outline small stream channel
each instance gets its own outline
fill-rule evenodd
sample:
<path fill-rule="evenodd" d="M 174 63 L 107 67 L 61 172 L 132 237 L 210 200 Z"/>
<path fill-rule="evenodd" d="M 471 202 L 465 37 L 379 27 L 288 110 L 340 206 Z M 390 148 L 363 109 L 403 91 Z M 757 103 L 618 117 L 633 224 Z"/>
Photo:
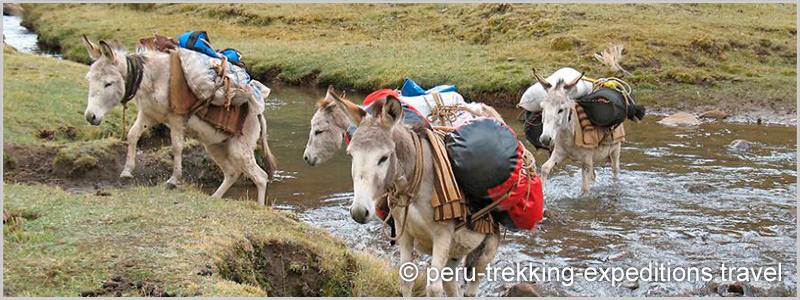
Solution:
<path fill-rule="evenodd" d="M 623 144 L 621 159 L 622 170 L 619 180 L 613 181 L 607 164 L 599 167 L 590 197 L 580 197 L 580 170 L 572 165 L 560 167 L 552 176 L 545 190 L 546 207 L 562 212 L 560 222 L 546 221 L 533 232 L 507 232 L 495 262 L 494 267 L 513 266 L 518 263 L 552 267 L 646 267 L 650 264 L 668 264 L 673 267 L 710 267 L 716 279 L 720 265 L 755 268 L 781 265 L 783 278 L 781 283 L 757 282 L 746 283 L 753 295 L 794 295 L 796 288 L 797 235 L 796 216 L 797 176 L 797 130 L 796 126 L 725 123 L 709 123 L 687 128 L 672 128 L 656 124 L 657 116 L 650 116 L 640 123 L 626 123 L 627 142 Z M 302 157 L 316 101 L 324 96 L 323 89 L 274 86 L 267 109 L 270 143 L 280 165 L 279 181 L 270 186 L 270 196 L 279 208 L 295 210 L 302 220 L 327 230 L 354 249 L 372 252 L 396 263 L 398 250 L 381 237 L 379 222 L 361 226 L 350 219 L 348 208 L 352 190 L 349 160 L 342 149 L 329 163 L 315 169 L 306 165 Z M 677 282 L 673 281 L 626 283 L 616 287 L 607 282 L 591 282 L 577 276 L 573 285 L 565 286 L 557 282 L 541 282 L 541 286 L 551 295 L 590 296 L 671 296 L 708 295 L 703 290 L 707 283 L 700 281 Z M 20 17 L 3 16 L 3 31 L 7 42 L 21 51 L 41 54 L 36 45 L 36 35 L 19 25 Z M 511 282 L 483 282 L 481 295 L 492 296 L 501 295 Z M 517 109 L 498 109 L 516 132 L 522 133 L 521 124 L 516 121 Z M 250 183 L 240 183 L 227 196 L 238 199 L 255 192 Z M 733 151 L 727 146 L 738 138 L 755 143 L 750 149 L 742 152 Z M 534 153 L 539 166 L 547 159 L 547 152 Z M 364 95 L 348 92 L 354 100 Z"/>

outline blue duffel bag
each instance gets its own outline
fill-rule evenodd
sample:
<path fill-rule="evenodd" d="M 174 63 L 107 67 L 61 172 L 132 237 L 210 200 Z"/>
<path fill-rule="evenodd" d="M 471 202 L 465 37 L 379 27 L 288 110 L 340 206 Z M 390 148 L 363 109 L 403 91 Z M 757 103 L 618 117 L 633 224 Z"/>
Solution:
<path fill-rule="evenodd" d="M 180 47 L 202 53 L 215 58 L 222 59 L 223 56 L 227 57 L 229 62 L 241 66 L 243 66 L 241 59 L 243 55 L 238 50 L 231 48 L 226 48 L 217 52 L 210 46 L 210 40 L 206 31 L 196 30 L 192 30 L 184 33 L 178 36 L 178 42 Z"/>
<path fill-rule="evenodd" d="M 205 31 L 193 30 L 184 33 L 178 36 L 178 42 L 180 47 L 199 52 L 215 58 L 221 58 L 219 54 L 209 45 L 210 41 L 206 32 Z"/>

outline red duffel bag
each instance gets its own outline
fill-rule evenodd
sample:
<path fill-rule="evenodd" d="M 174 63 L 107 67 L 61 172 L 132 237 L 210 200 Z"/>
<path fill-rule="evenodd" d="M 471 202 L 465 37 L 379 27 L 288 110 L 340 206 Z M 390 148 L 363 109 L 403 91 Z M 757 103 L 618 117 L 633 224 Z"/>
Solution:
<path fill-rule="evenodd" d="M 519 141 L 515 132 L 505 124 L 489 118 L 479 118 L 459 127 L 445 137 L 445 143 L 453 171 L 459 185 L 467 196 L 468 203 L 473 213 L 488 209 L 493 218 L 511 230 L 532 230 L 538 222 L 542 220 L 543 200 L 541 181 L 533 170 L 524 168 L 533 164 L 532 157 L 525 158 L 527 152 Z"/>

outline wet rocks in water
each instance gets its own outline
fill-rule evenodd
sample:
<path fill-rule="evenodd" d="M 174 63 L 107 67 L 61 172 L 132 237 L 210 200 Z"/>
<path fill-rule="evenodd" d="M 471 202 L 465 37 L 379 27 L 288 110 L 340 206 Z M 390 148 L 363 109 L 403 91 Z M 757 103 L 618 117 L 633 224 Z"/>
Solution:
<path fill-rule="evenodd" d="M 746 291 L 745 287 L 742 283 L 736 282 L 724 282 L 714 281 L 707 284 L 707 285 L 703 290 L 704 293 L 710 296 L 737 297 L 744 296 Z"/>
<path fill-rule="evenodd" d="M 689 184 L 684 185 L 690 193 L 699 194 L 713 192 L 717 190 L 717 188 L 709 184 L 705 183 L 693 183 Z"/>
<path fill-rule="evenodd" d="M 716 110 L 711 110 L 704 112 L 699 115 L 699 118 L 706 119 L 722 120 L 728 117 L 728 114 L 719 110 L 714 109 Z"/>
<path fill-rule="evenodd" d="M 543 295 L 536 289 L 535 289 L 533 285 L 529 283 L 520 283 L 515 285 L 508 289 L 504 296 L 505 297 L 542 297 Z"/>
<path fill-rule="evenodd" d="M 678 112 L 668 117 L 664 118 L 656 123 L 667 126 L 693 126 L 698 125 L 701 123 L 699 119 L 693 115 L 689 113 L 685 112 Z"/>
<path fill-rule="evenodd" d="M 555 283 L 558 285 L 553 285 L 536 282 L 522 282 L 509 287 L 503 296 L 506 297 L 567 297 L 572 296 L 561 290 L 556 287 L 561 285 L 559 283 Z"/>
<path fill-rule="evenodd" d="M 728 146 L 729 151 L 735 153 L 743 153 L 748 151 L 753 147 L 754 143 L 749 141 L 738 139 L 730 143 Z"/>

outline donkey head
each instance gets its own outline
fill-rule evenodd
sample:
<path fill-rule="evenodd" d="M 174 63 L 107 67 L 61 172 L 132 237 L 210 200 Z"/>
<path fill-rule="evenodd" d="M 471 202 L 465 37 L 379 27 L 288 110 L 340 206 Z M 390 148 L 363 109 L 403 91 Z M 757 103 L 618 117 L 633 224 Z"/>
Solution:
<path fill-rule="evenodd" d="M 332 85 L 328 90 L 324 99 L 317 103 L 317 109 L 311 120 L 311 128 L 309 134 L 309 138 L 303 156 L 304 160 L 311 166 L 318 166 L 329 160 L 342 143 L 345 132 L 349 124 L 347 117 L 342 109 L 337 106 L 334 97 L 335 94 Z M 343 94 L 340 98 L 344 98 Z"/>
<path fill-rule="evenodd" d="M 105 115 L 112 110 L 114 106 L 122 101 L 125 91 L 125 76 L 127 76 L 127 67 L 124 50 L 119 47 L 113 47 L 104 41 L 100 41 L 99 46 L 93 43 L 85 36 L 83 36 L 84 43 L 91 58 L 94 60 L 86 77 L 89 83 L 88 103 L 84 114 L 85 119 L 92 125 L 99 125 L 102 121 Z"/>
<path fill-rule="evenodd" d="M 401 173 L 399 167 L 394 136 L 404 129 L 403 121 L 403 109 L 399 99 L 389 95 L 385 102 L 374 102 L 372 113 L 368 117 L 364 110 L 348 101 L 337 98 L 337 103 L 358 126 L 346 151 L 352 158 L 351 172 L 354 184 L 354 193 L 353 202 L 350 208 L 351 217 L 356 221 L 363 224 L 375 216 L 376 207 L 385 191 Z"/>
<path fill-rule="evenodd" d="M 534 74 L 538 82 L 542 85 L 546 92 L 545 100 L 542 102 L 543 116 L 543 130 L 539 139 L 541 143 L 548 146 L 552 149 L 558 132 L 568 130 L 574 130 L 572 110 L 577 103 L 568 95 L 572 94 L 576 86 L 583 76 L 583 73 L 574 80 L 570 82 L 565 82 L 561 79 L 554 85 L 548 82 L 534 71 Z"/>

